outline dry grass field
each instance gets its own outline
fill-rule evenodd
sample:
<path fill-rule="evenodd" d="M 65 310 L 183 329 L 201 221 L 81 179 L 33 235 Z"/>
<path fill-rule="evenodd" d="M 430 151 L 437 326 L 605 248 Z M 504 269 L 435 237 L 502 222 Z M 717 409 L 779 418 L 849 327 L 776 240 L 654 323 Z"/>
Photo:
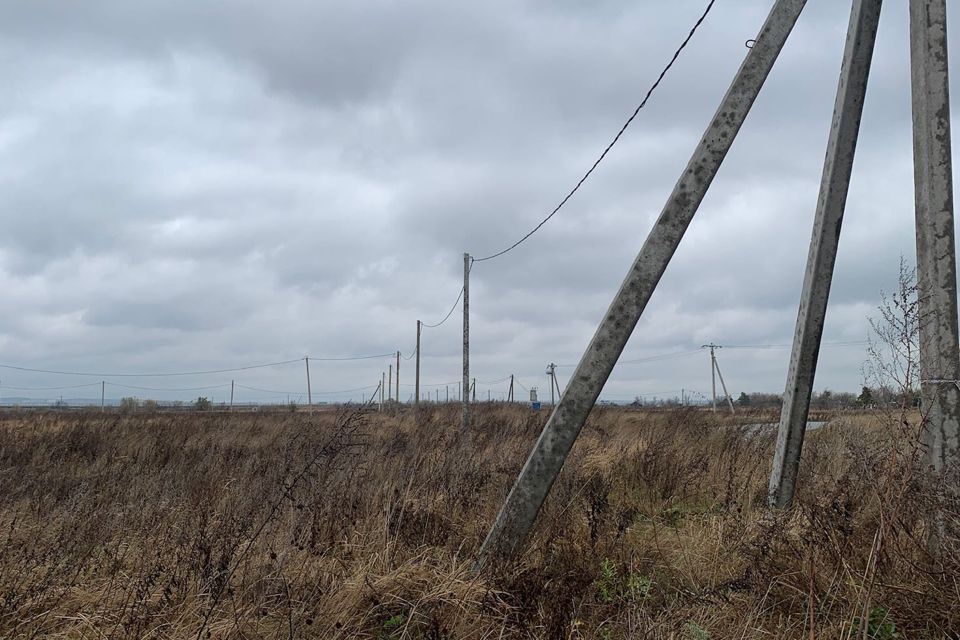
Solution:
<path fill-rule="evenodd" d="M 546 417 L 518 408 L 479 405 L 470 443 L 457 439 L 458 409 L 432 408 L 393 416 L 322 413 L 135 415 L 7 414 L 0 419 L 0 638 L 612 638 L 956 638 L 960 625 L 960 552 L 955 540 L 946 540 L 936 557 L 927 552 L 926 512 L 936 506 L 947 512 L 945 528 L 957 530 L 958 506 L 924 484 L 909 425 L 878 415 L 839 418 L 808 436 L 796 507 L 789 513 L 769 514 L 764 506 L 773 434 L 751 435 L 706 413 L 690 410 L 650 413 L 600 408 L 592 416 L 539 518 L 537 529 L 521 557 L 475 574 L 470 567 L 489 526 Z"/>

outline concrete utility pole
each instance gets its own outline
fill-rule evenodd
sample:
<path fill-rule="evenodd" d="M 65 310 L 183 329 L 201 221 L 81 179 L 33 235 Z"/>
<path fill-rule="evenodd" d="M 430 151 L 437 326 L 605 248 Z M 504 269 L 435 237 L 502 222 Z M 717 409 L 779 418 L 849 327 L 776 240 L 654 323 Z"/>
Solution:
<path fill-rule="evenodd" d="M 381 377 L 381 381 L 379 387 L 379 411 L 382 412 L 384 403 L 384 389 L 386 382 L 386 376 L 385 372 L 382 372 Z"/>
<path fill-rule="evenodd" d="M 473 378 L 471 384 L 471 388 L 470 394 L 471 392 L 471 401 L 475 403 L 476 401 L 476 380 L 477 379 Z"/>
<path fill-rule="evenodd" d="M 714 366 L 717 376 L 719 379 L 726 399 L 732 414 L 735 414 L 735 409 L 733 403 L 732 398 L 729 393 L 726 386 L 721 372 L 717 361 L 714 357 Z"/>
<path fill-rule="evenodd" d="M 789 506 L 793 497 L 805 432 L 841 229 L 858 138 L 863 107 L 881 10 L 882 0 L 854 0 L 850 18 L 813 228 L 780 418 L 773 468 L 769 484 L 769 504 L 774 507 L 784 508 Z"/>
<path fill-rule="evenodd" d="M 105 381 L 101 381 L 101 403 L 100 407 L 102 413 L 105 409 Z"/>
<path fill-rule="evenodd" d="M 713 118 L 580 361 L 559 404 L 554 410 L 504 504 L 481 549 L 479 561 L 481 565 L 491 556 L 509 555 L 515 552 L 527 535 L 543 502 L 652 294 L 732 144 L 807 0 L 777 0 Z"/>
<path fill-rule="evenodd" d="M 712 387 L 712 410 L 715 414 L 717 410 L 716 381 L 716 373 L 717 369 L 716 367 L 715 348 L 722 348 L 722 346 L 711 343 L 712 344 L 702 345 L 701 348 L 709 348 L 710 350 L 711 371 Z"/>
<path fill-rule="evenodd" d="M 308 396 L 308 411 L 312 411 L 312 396 L 310 376 L 309 363 L 309 357 L 305 357 L 306 373 L 306 377 Z"/>
<path fill-rule="evenodd" d="M 925 442 L 928 448 L 930 465 L 937 476 L 960 461 L 960 355 L 958 351 L 958 316 L 956 282 L 956 264 L 953 198 L 946 6 L 945 0 L 910 0 L 911 61 L 917 252 L 917 274 L 920 321 L 920 352 L 922 400 L 925 417 Z M 931 545 L 936 549 L 939 531 L 931 537 Z"/>
<path fill-rule="evenodd" d="M 468 253 L 464 253 L 464 274 L 463 297 L 463 380 L 462 384 L 465 391 L 462 396 L 462 420 L 461 429 L 464 434 L 469 433 L 470 423 L 469 376 L 469 276 L 471 268 L 471 258 Z"/>
<path fill-rule="evenodd" d="M 388 404 L 391 399 L 392 401 L 393 385 L 393 366 L 391 363 L 388 368 L 388 387 L 387 394 L 388 394 L 387 398 Z"/>
<path fill-rule="evenodd" d="M 421 335 L 422 323 L 418 319 L 417 323 L 416 340 L 415 389 L 415 405 L 419 407 L 420 397 L 420 357 Z"/>
<path fill-rule="evenodd" d="M 555 381 L 555 372 L 556 366 L 554 363 L 550 363 L 547 367 L 546 372 L 550 379 L 551 402 L 551 406 L 555 406 L 556 403 L 554 391 L 556 386 Z"/>
<path fill-rule="evenodd" d="M 449 392 L 449 385 L 445 386 L 445 395 L 446 393 L 445 399 L 445 403 L 449 403 L 450 399 Z M 437 388 L 438 401 L 439 403 L 439 391 Z"/>
<path fill-rule="evenodd" d="M 514 376 L 515 375 L 511 374 L 510 379 L 510 384 L 508 392 L 508 396 L 507 401 L 512 403 L 514 400 Z"/>
<path fill-rule="evenodd" d="M 399 380 L 400 378 L 400 365 L 401 353 L 398 349 L 396 356 L 396 391 L 395 396 L 398 404 L 399 404 L 400 392 L 399 388 L 400 384 Z"/>
<path fill-rule="evenodd" d="M 229 409 L 231 413 L 233 411 L 234 397 L 234 387 L 235 381 L 231 380 L 230 402 Z"/>

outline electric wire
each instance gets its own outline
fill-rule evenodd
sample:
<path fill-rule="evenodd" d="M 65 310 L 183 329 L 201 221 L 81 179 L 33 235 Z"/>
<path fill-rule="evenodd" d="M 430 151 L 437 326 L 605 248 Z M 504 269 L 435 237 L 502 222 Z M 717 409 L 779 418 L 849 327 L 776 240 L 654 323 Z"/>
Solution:
<path fill-rule="evenodd" d="M 111 378 L 130 377 L 142 378 L 205 375 L 227 373 L 280 366 L 301 362 L 307 359 L 322 362 L 339 362 L 378 359 L 393 356 L 393 353 L 360 356 L 342 357 L 317 357 L 307 356 L 294 359 L 222 369 L 174 372 L 131 373 L 127 372 L 114 373 L 102 372 L 86 372 L 62 370 L 41 369 L 8 364 L 0 364 L 0 368 L 35 373 L 41 373 L 55 375 L 62 375 Z"/>
<path fill-rule="evenodd" d="M 0 385 L 0 392 L 9 390 L 24 391 L 42 391 L 65 390 L 84 388 L 96 386 L 100 386 L 101 382 L 96 382 L 92 383 L 66 386 L 48 387 L 23 387 Z"/>
<path fill-rule="evenodd" d="M 197 387 L 179 388 L 163 388 L 153 387 L 135 386 L 109 382 L 106 385 L 132 390 L 155 391 L 173 391 L 177 392 L 188 391 L 200 391 L 217 389 L 230 388 L 230 383 Z"/>
<path fill-rule="evenodd" d="M 435 324 L 428 324 L 421 321 L 421 327 L 428 328 L 436 328 L 444 324 L 453 314 L 460 302 L 465 292 L 465 287 L 461 287 L 460 291 L 451 309 L 441 321 Z M 474 259 L 470 258 L 469 266 L 467 268 L 468 277 L 472 270 Z"/>
<path fill-rule="evenodd" d="M 571 190 L 561 201 L 540 223 L 524 236 L 507 248 L 486 257 L 473 259 L 474 262 L 481 262 L 491 260 L 506 254 L 521 244 L 533 235 L 549 221 L 572 197 L 576 193 L 620 139 L 639 113 L 646 105 L 655 91 L 693 37 L 710 12 L 716 0 L 710 0 L 702 14 L 664 68 L 643 99 L 597 159 Z"/>

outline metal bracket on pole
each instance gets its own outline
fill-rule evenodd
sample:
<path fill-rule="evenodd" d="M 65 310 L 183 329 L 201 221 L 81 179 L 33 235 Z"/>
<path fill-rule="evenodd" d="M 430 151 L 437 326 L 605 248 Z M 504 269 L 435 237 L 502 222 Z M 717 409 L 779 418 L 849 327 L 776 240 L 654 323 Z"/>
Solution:
<path fill-rule="evenodd" d="M 478 563 L 482 566 L 489 557 L 513 554 L 527 536 L 550 489 L 624 347 L 751 108 L 807 0 L 777 0 L 688 164 L 579 363 L 560 402 L 552 413 L 505 502 L 481 549 Z"/>
<path fill-rule="evenodd" d="M 787 507 L 793 498 L 829 295 L 858 136 L 864 100 L 882 4 L 881 0 L 854 0 L 852 8 L 813 228 L 781 414 L 772 473 L 769 484 L 769 503 L 775 507 Z"/>

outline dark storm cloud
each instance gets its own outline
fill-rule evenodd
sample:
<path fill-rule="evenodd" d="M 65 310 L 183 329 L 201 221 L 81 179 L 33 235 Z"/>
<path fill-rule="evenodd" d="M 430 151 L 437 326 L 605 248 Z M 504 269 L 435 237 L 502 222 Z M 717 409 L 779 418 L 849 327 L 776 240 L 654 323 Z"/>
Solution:
<path fill-rule="evenodd" d="M 530 229 L 561 198 L 613 136 L 704 7 L 704 1 L 657 3 L 372 1 L 354 3 L 129 1 L 70 3 L 41 1 L 0 4 L 0 68 L 8 97 L 0 105 L 0 270 L 0 361 L 102 371 L 207 369 L 296 357 L 410 352 L 415 321 L 437 322 L 448 311 L 461 284 L 463 250 L 480 256 L 499 250 Z M 822 166 L 849 5 L 811 1 L 631 341 L 626 358 L 690 349 L 706 342 L 789 344 Z M 718 5 L 648 106 L 599 170 L 556 218 L 521 248 L 496 261 L 477 264 L 473 274 L 474 369 L 482 381 L 515 372 L 528 384 L 542 384 L 545 363 L 575 364 L 706 125 L 771 4 L 764 0 L 726 0 Z M 827 340 L 862 340 L 881 290 L 894 286 L 899 255 L 913 256 L 906 9 L 894 3 L 885 8 L 828 319 Z M 613 395 L 705 386 L 707 366 L 697 354 L 646 365 L 618 366 L 607 390 Z M 729 351 L 721 355 L 731 387 L 775 391 L 782 387 L 789 350 Z M 424 380 L 456 380 L 459 366 L 459 317 L 424 333 Z M 341 390 L 375 383 L 388 360 L 316 367 L 314 387 Z M 828 350 L 822 355 L 818 386 L 857 387 L 862 350 Z M 296 390 L 303 386 L 301 366 L 245 372 L 249 386 Z M 224 382 L 218 377 L 168 386 Z M 23 384 L 59 381 L 38 375 Z M 406 361 L 402 381 L 412 382 Z"/>

